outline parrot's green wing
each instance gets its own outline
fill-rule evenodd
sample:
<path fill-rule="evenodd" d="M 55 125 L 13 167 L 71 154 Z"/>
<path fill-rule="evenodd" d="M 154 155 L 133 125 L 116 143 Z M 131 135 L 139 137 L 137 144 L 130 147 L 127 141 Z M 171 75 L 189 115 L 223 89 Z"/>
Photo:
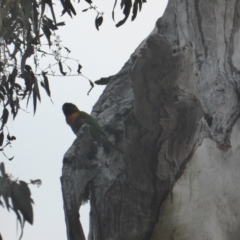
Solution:
<path fill-rule="evenodd" d="M 99 142 L 108 147 L 111 148 L 117 149 L 119 151 L 123 153 L 123 151 L 114 145 L 115 144 L 111 141 L 109 139 L 105 132 L 103 130 L 99 123 L 91 116 L 88 114 L 84 112 L 80 111 L 80 118 L 82 118 L 88 125 L 89 123 L 89 130 L 91 134 L 95 141 Z"/>
<path fill-rule="evenodd" d="M 90 115 L 85 112 L 81 111 L 80 112 L 80 117 L 88 124 L 92 127 L 96 129 L 99 133 L 106 135 L 99 123 Z"/>

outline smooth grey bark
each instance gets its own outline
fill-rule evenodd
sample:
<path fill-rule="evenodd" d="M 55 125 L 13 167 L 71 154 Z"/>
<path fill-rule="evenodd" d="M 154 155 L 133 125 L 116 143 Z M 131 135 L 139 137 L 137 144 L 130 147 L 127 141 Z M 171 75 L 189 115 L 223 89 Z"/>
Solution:
<path fill-rule="evenodd" d="M 240 155 L 236 134 L 232 128 L 239 132 L 239 124 L 235 124 L 239 116 L 239 78 L 240 58 L 239 47 L 240 1 L 207 0 L 170 0 L 164 14 L 157 22 L 155 29 L 145 41 L 139 46 L 120 72 L 112 77 L 104 92 L 94 107 L 92 114 L 99 121 L 116 145 L 123 150 L 123 154 L 117 151 L 106 152 L 99 145 L 97 154 L 89 156 L 94 144 L 86 128 L 81 129 L 78 137 L 64 157 L 62 181 L 65 214 L 69 240 L 85 239 L 78 217 L 78 212 L 86 187 L 90 189 L 90 227 L 89 240 L 170 240 L 174 239 L 183 240 L 191 239 L 198 240 L 206 239 L 239 240 L 240 219 L 238 212 L 240 208 L 239 197 L 240 188 L 238 185 L 240 166 L 237 160 Z"/>

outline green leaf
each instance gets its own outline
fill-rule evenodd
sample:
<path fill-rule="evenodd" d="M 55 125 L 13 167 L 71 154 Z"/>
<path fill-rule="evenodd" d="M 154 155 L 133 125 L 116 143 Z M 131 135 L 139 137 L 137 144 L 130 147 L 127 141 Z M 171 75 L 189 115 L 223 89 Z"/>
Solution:
<path fill-rule="evenodd" d="M 0 176 L 0 197 L 1 197 L 3 190 L 4 185 L 4 181 L 2 176 Z"/>
<path fill-rule="evenodd" d="M 124 6 L 123 13 L 125 16 L 123 19 L 116 24 L 116 27 L 118 27 L 124 24 L 126 21 L 130 13 L 130 12 L 132 5 L 132 1 L 130 0 L 122 0 L 121 4 L 121 8 L 123 8 Z"/>
<path fill-rule="evenodd" d="M 0 134 L 0 146 L 2 146 L 4 138 L 4 135 L 3 130 Z"/>
<path fill-rule="evenodd" d="M 51 40 L 51 36 L 52 34 L 49 28 L 50 27 L 48 27 L 44 24 L 42 27 L 42 31 L 43 29 L 44 34 L 46 37 L 48 41 L 49 46 L 51 46 L 52 45 Z"/>
<path fill-rule="evenodd" d="M 17 78 L 17 72 L 18 74 L 17 68 L 14 67 L 12 72 L 13 73 L 9 74 L 8 81 L 12 86 L 15 82 L 16 76 Z"/>
<path fill-rule="evenodd" d="M 33 101 L 34 113 L 35 115 L 37 104 L 37 98 L 38 98 L 40 102 L 41 100 L 39 89 L 38 84 L 36 77 L 34 77 L 34 82 L 33 97 Z"/>
<path fill-rule="evenodd" d="M 15 182 L 12 185 L 11 194 L 12 192 L 12 202 L 15 212 L 20 211 L 23 217 L 24 222 L 25 221 L 27 221 L 31 224 L 33 224 L 33 211 L 31 201 L 31 197 L 30 199 L 31 194 L 30 190 L 28 187 L 27 183 L 23 181 L 19 181 L 19 184 Z"/>
<path fill-rule="evenodd" d="M 42 85 L 45 89 L 47 93 L 48 96 L 51 97 L 51 94 L 49 84 L 48 77 L 46 76 L 47 72 L 42 72 L 42 75 L 44 79 L 44 85 Z"/>
<path fill-rule="evenodd" d="M 25 88 L 24 93 L 22 97 L 23 100 L 27 94 L 28 93 L 29 93 L 28 100 L 27 99 L 27 104 L 28 106 L 29 99 L 31 95 L 33 85 L 35 80 L 33 79 L 35 78 L 33 73 L 31 72 L 24 71 L 23 73 L 19 75 L 19 77 L 24 79 L 25 81 Z"/>
<path fill-rule="evenodd" d="M 38 8 L 38 4 L 36 0 L 33 0 L 32 8 L 33 7 L 32 13 L 33 17 L 32 16 L 33 27 L 33 31 L 37 37 L 38 33 L 38 29 L 39 21 L 38 15 L 39 16 Z"/>
<path fill-rule="evenodd" d="M 115 17 L 114 15 L 115 11 L 114 13 L 117 2 L 117 0 L 115 0 L 114 6 L 112 12 L 112 18 L 115 22 Z"/>
<path fill-rule="evenodd" d="M 60 22 L 55 25 L 57 26 L 64 26 L 65 24 L 65 22 Z"/>
<path fill-rule="evenodd" d="M 60 73 L 65 76 L 67 73 L 68 72 L 64 72 L 63 69 L 61 61 L 59 60 L 58 64 L 59 66 Z"/>
<path fill-rule="evenodd" d="M 57 30 L 58 29 L 54 22 L 50 19 L 48 17 L 44 16 L 43 21 L 43 25 L 46 25 L 49 29 L 53 30 Z"/>
<path fill-rule="evenodd" d="M 8 158 L 9 161 L 13 160 L 14 156 L 10 158 Z"/>
<path fill-rule="evenodd" d="M 63 15 L 67 12 L 70 16 L 71 18 L 72 16 L 71 12 L 72 13 L 75 15 L 76 15 L 76 12 L 73 6 L 74 5 L 72 5 L 70 0 L 63 1 L 61 0 L 62 5 L 64 9 L 63 9 L 61 17 Z"/>
<path fill-rule="evenodd" d="M 9 200 L 9 196 L 5 193 L 7 192 L 3 192 L 2 196 L 3 196 L 4 201 L 8 211 L 9 211 L 10 207 Z"/>
<path fill-rule="evenodd" d="M 10 102 L 11 112 L 13 116 L 13 118 L 14 120 L 16 116 L 20 107 L 19 103 L 19 99 L 17 97 L 16 100 L 12 102 Z"/>
<path fill-rule="evenodd" d="M 40 101 L 41 101 L 40 92 L 39 91 L 38 82 L 36 77 L 34 77 L 34 90 L 36 93 L 37 97 L 39 100 Z"/>
<path fill-rule="evenodd" d="M 95 25 L 97 30 L 99 30 L 99 25 L 100 27 L 103 21 L 103 16 L 98 17 L 98 15 L 95 20 Z"/>
<path fill-rule="evenodd" d="M 31 17 L 32 7 L 32 0 L 20 0 L 21 7 L 22 11 L 21 19 L 24 25 L 25 30 L 26 29 L 29 29 L 30 24 L 29 23 L 29 18 Z"/>
<path fill-rule="evenodd" d="M 22 72 L 21 76 L 24 72 L 25 65 L 27 58 L 31 57 L 32 54 L 33 56 L 34 51 L 34 47 L 32 45 L 28 44 L 26 49 L 22 57 L 21 62 L 21 72 Z"/>
<path fill-rule="evenodd" d="M 1 118 L 2 122 L 1 130 L 2 130 L 4 126 L 7 122 L 9 114 L 8 109 L 6 108 L 4 108 L 3 113 Z"/>
<path fill-rule="evenodd" d="M 34 113 L 35 115 L 37 104 L 37 96 L 35 90 L 33 92 L 33 103 Z"/>
<path fill-rule="evenodd" d="M 5 174 L 5 169 L 3 161 L 0 165 L 1 176 L 2 175 L 4 178 Z"/>
<path fill-rule="evenodd" d="M 79 63 L 78 65 L 78 71 L 77 69 L 78 74 L 81 74 L 81 69 L 82 67 Z"/>
<path fill-rule="evenodd" d="M 1 177 L 0 175 L 0 196 L 2 196 L 6 206 L 9 212 L 10 206 L 9 201 L 10 193 L 10 189 L 11 183 L 8 177 L 5 173 L 4 165 L 2 162 L 0 165 L 0 169 L 3 176 Z"/>
<path fill-rule="evenodd" d="M 15 136 L 10 136 L 8 133 L 7 137 L 8 141 L 12 141 L 17 139 L 16 138 Z"/>
<path fill-rule="evenodd" d="M 130 20 L 134 21 L 137 15 L 138 9 L 138 1 L 140 0 L 135 0 L 133 7 L 133 12 L 132 19 Z M 140 1 L 141 3 L 141 0 Z"/>

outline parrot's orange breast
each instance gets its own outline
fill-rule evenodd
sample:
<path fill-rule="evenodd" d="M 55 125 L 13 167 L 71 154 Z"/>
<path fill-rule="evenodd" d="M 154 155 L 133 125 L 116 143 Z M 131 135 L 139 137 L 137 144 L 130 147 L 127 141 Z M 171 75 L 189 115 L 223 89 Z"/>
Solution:
<path fill-rule="evenodd" d="M 81 113 L 77 112 L 75 113 L 74 113 L 66 117 L 66 121 L 68 125 L 72 126 L 72 125 L 75 121 L 80 115 L 80 114 Z"/>

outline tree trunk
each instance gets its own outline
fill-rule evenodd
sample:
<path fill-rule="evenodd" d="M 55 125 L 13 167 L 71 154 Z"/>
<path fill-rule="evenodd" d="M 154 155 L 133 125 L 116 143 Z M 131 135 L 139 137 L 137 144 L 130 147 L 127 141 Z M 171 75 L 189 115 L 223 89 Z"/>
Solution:
<path fill-rule="evenodd" d="M 72 183 L 63 185 L 64 206 L 68 232 L 74 232 L 73 237 L 68 234 L 68 240 L 84 239 L 78 216 L 78 211 L 87 188 L 90 188 L 90 227 L 89 240 L 193 240 L 238 240 L 240 235 L 240 193 L 239 130 L 240 126 L 239 113 L 240 29 L 240 0 L 206 0 L 170 0 L 164 15 L 158 20 L 155 29 L 145 41 L 139 46 L 120 72 L 112 77 L 103 94 L 94 107 L 92 115 L 99 121 L 116 145 L 123 150 L 123 154 L 117 151 L 105 151 L 99 146 L 97 154 L 89 160 L 88 153 L 94 143 L 85 126 L 80 130 L 78 138 L 65 156 L 63 170 L 62 183 Z"/>

